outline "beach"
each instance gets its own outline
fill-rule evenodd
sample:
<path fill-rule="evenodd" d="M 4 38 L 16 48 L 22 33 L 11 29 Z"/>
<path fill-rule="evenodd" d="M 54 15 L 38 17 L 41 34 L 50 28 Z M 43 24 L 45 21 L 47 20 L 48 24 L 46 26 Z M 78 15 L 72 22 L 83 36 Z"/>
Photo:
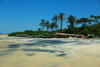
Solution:
<path fill-rule="evenodd" d="M 74 38 L 33 38 L 17 37 L 12 37 L 4 36 L 0 36 L 0 67 L 100 67 L 100 39 L 90 39 Z"/>

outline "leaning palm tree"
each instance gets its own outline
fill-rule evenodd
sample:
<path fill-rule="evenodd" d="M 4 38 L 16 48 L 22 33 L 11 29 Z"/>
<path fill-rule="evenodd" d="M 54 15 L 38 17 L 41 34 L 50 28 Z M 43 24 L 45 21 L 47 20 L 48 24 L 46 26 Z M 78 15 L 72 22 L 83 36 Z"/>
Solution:
<path fill-rule="evenodd" d="M 40 25 L 44 28 L 42 30 L 44 31 L 45 22 L 43 18 L 40 23 Z"/>
<path fill-rule="evenodd" d="M 57 25 L 58 17 L 59 16 L 55 15 L 54 16 L 52 19 L 55 23 Z M 56 28 L 57 31 L 57 26 Z"/>
<path fill-rule="evenodd" d="M 76 17 L 75 17 L 72 15 L 71 15 L 67 18 L 68 22 L 68 24 L 69 22 L 71 26 L 74 27 L 74 23 L 76 23 Z"/>
<path fill-rule="evenodd" d="M 47 32 L 49 28 L 49 21 L 46 21 L 45 26 L 46 28 L 47 26 Z"/>
<path fill-rule="evenodd" d="M 61 31 L 62 29 L 62 23 L 65 18 L 64 17 L 65 14 L 62 12 L 61 14 L 60 12 L 58 18 L 61 22 Z"/>

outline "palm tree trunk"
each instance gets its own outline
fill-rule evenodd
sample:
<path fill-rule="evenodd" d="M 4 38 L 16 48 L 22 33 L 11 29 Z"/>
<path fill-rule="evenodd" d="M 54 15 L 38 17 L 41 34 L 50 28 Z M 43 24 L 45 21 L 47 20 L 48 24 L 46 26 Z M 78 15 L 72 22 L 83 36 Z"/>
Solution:
<path fill-rule="evenodd" d="M 72 22 L 71 21 L 71 26 L 74 27 L 74 23 Z"/>
<path fill-rule="evenodd" d="M 43 27 L 43 32 L 44 30 L 44 25 Z"/>
<path fill-rule="evenodd" d="M 62 29 L 62 19 L 61 21 L 61 31 Z"/>
<path fill-rule="evenodd" d="M 53 27 L 52 30 L 53 32 Z"/>
<path fill-rule="evenodd" d="M 54 30 L 55 32 L 55 28 L 54 26 Z"/>
<path fill-rule="evenodd" d="M 48 32 L 48 27 L 47 30 Z"/>
<path fill-rule="evenodd" d="M 57 23 L 56 21 L 56 25 L 57 27 Z M 56 26 L 56 30 L 57 32 L 57 28 Z"/>

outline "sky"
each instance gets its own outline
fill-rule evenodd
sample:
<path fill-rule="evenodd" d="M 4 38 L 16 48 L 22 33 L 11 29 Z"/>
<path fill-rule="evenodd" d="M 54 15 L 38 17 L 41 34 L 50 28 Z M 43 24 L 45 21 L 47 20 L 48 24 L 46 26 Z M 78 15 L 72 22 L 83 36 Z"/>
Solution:
<path fill-rule="evenodd" d="M 65 15 L 65 20 L 64 20 L 62 25 L 63 29 L 66 28 L 67 28 L 68 23 L 67 22 L 66 24 L 67 20 L 66 18 L 70 15 L 71 15 L 75 16 L 78 19 L 84 17 L 89 18 L 90 15 L 94 15 L 96 16 L 100 15 L 100 0 L 0 0 L 0 33 L 4 33 L 5 34 L 15 32 L 19 32 L 27 30 L 32 30 L 34 31 L 39 30 L 37 29 L 42 27 L 38 24 L 41 22 L 41 19 L 45 19 L 45 21 L 49 21 L 51 23 L 53 22 L 52 19 L 53 16 L 57 14 L 58 16 L 58 14 L 63 12 Z M 60 23 L 61 25 L 60 21 L 57 22 L 60 29 Z"/>

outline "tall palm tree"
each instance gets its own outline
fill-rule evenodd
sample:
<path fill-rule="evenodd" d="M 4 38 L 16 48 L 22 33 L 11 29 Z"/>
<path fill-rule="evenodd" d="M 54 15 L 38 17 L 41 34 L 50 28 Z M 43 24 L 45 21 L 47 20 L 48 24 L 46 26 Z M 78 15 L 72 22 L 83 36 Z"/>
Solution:
<path fill-rule="evenodd" d="M 40 23 L 40 25 L 44 28 L 42 30 L 44 31 L 45 22 L 43 18 Z"/>
<path fill-rule="evenodd" d="M 65 14 L 62 12 L 61 14 L 60 12 L 58 18 L 61 22 L 61 31 L 62 29 L 62 22 L 63 22 L 65 18 L 64 17 Z"/>
<path fill-rule="evenodd" d="M 71 26 L 74 27 L 74 23 L 76 23 L 76 17 L 75 17 L 72 15 L 71 15 L 67 18 L 68 22 L 68 24 L 69 22 Z"/>
<path fill-rule="evenodd" d="M 47 26 L 47 32 L 49 28 L 49 21 L 46 21 L 45 26 L 46 28 Z"/>
<path fill-rule="evenodd" d="M 55 15 L 54 16 L 52 19 L 55 23 L 57 25 L 58 17 L 59 16 Z M 57 31 L 57 26 L 56 28 Z"/>

